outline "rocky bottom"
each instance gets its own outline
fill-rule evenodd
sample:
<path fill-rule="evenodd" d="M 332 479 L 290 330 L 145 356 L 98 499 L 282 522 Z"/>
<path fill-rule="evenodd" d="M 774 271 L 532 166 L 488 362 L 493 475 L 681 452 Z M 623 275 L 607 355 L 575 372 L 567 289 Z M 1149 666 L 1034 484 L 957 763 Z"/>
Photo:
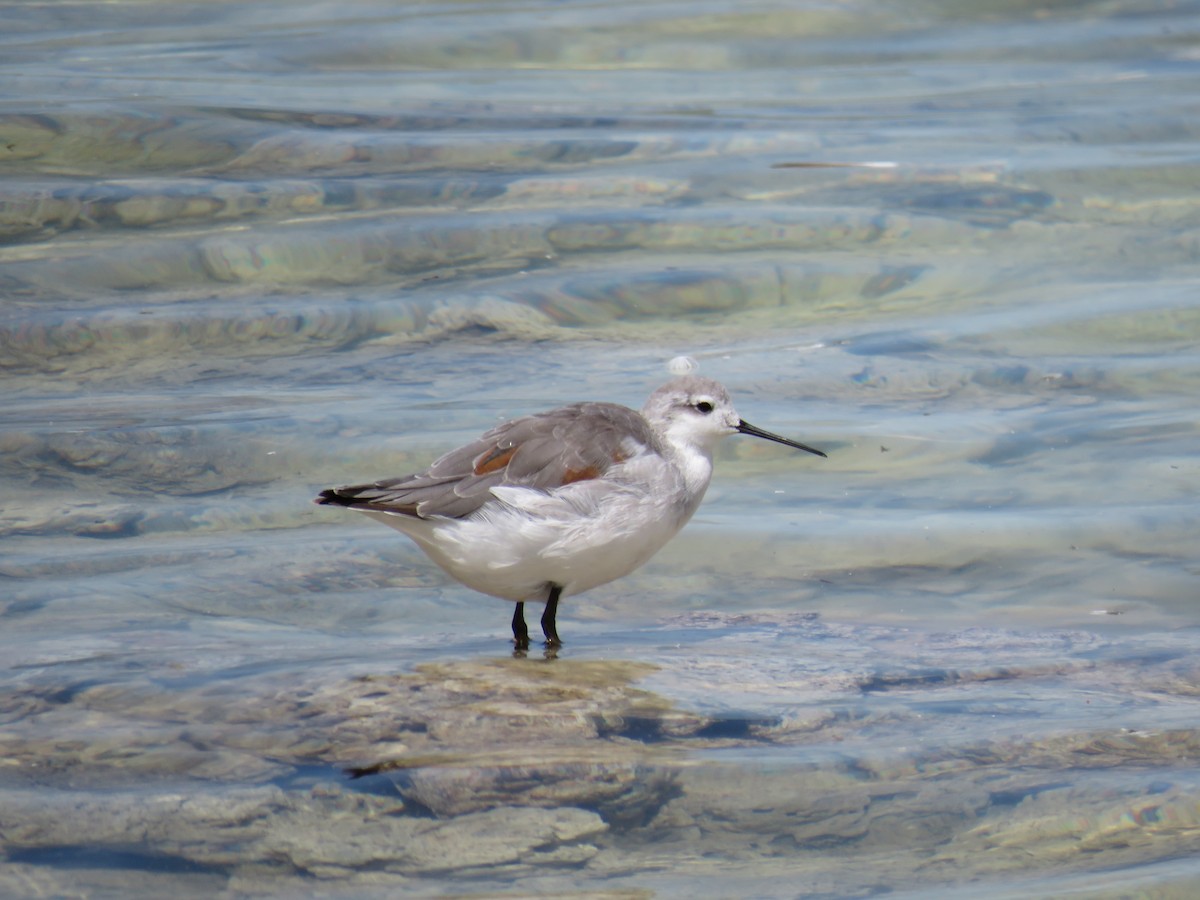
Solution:
<path fill-rule="evenodd" d="M 641 889 L 708 891 L 730 878 L 763 894 L 856 896 L 941 885 L 1025 883 L 1029 897 L 1054 879 L 1081 879 L 1090 896 L 1106 896 L 1105 871 L 1176 866 L 1154 882 L 1162 897 L 1200 886 L 1200 804 L 1200 665 L 1183 640 L 1153 635 L 1116 645 L 1088 632 L 1022 634 L 980 630 L 947 634 L 827 624 L 813 617 L 715 617 L 693 616 L 694 643 L 659 660 L 487 659 L 429 664 L 401 674 L 336 674 L 330 669 L 249 674 L 188 686 L 159 671 L 109 683 L 64 685 L 50 665 L 0 699 L 0 894 L 98 896 L 126 892 L 240 896 L 293 891 L 361 895 L 403 888 L 409 892 L 536 890 L 636 897 Z"/>

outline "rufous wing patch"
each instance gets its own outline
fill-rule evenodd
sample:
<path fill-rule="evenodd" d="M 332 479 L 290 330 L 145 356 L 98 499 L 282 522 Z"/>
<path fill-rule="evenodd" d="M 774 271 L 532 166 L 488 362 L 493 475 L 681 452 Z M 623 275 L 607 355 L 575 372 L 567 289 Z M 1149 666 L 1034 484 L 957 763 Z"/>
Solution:
<path fill-rule="evenodd" d="M 602 469 L 594 464 L 577 469 L 568 469 L 564 471 L 562 478 L 562 484 L 569 484 L 581 481 L 596 479 L 602 474 Z M 611 465 L 616 465 L 625 462 L 629 456 L 617 449 L 611 455 Z"/>
<path fill-rule="evenodd" d="M 516 451 L 518 447 L 504 447 L 496 446 L 488 453 L 478 458 L 474 464 L 473 471 L 476 476 L 486 475 L 500 470 L 506 467 Z"/>
<path fill-rule="evenodd" d="M 594 466 L 589 466 L 581 469 L 568 469 L 564 471 L 562 478 L 562 484 L 565 485 L 581 481 L 595 479 L 601 474 L 599 469 Z"/>

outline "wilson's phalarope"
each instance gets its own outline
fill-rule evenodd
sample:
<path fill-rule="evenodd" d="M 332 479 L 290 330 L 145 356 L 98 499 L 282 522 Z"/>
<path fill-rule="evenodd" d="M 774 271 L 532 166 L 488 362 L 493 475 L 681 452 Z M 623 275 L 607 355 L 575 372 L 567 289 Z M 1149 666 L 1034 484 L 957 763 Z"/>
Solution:
<path fill-rule="evenodd" d="M 323 490 L 314 502 L 358 510 L 406 534 L 447 574 L 477 591 L 517 602 L 511 625 L 518 650 L 530 644 L 523 611 L 526 600 L 546 603 L 541 623 L 548 647 L 557 647 L 556 613 L 559 600 L 619 578 L 644 564 L 684 526 L 697 509 L 711 480 L 713 447 L 724 436 L 746 433 L 825 457 L 822 451 L 754 427 L 740 418 L 722 384 L 702 376 L 688 375 L 673 379 L 652 393 L 640 412 L 613 403 L 585 402 L 519 418 L 493 428 L 475 441 L 441 456 L 424 472 L 372 483 Z"/>

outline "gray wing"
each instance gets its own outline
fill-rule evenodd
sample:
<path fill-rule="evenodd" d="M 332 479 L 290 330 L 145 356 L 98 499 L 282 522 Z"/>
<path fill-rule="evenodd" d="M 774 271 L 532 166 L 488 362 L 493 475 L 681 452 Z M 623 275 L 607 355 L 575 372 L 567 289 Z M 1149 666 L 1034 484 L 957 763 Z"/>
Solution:
<path fill-rule="evenodd" d="M 502 485 L 529 487 L 547 492 L 570 483 L 597 478 L 644 447 L 658 449 L 658 440 L 642 415 L 628 408 L 610 403 L 580 403 L 545 413 L 519 418 L 498 426 L 471 443 L 443 455 L 422 473 L 366 484 L 324 490 L 314 502 L 425 518 L 435 516 L 462 518 L 470 515 L 492 498 L 491 488 Z"/>

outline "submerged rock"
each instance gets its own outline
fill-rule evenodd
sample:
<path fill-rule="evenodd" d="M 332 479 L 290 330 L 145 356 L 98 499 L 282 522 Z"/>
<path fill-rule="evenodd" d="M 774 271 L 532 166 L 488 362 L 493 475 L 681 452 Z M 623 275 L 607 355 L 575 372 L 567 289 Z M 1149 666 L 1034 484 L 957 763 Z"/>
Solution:
<path fill-rule="evenodd" d="M 1037 864 L 1086 870 L 1102 854 L 1130 865 L 1196 851 L 1199 787 L 1188 766 L 1200 751 L 1194 708 L 1198 671 L 1185 641 L 1149 640 L 1144 650 L 1112 652 L 1096 634 L 972 629 L 935 633 L 824 622 L 812 615 L 700 615 L 685 621 L 691 643 L 658 655 L 659 665 L 620 660 L 524 659 L 462 660 L 418 666 L 412 673 L 346 676 L 345 668 L 234 675 L 196 685 L 156 676 L 102 683 L 32 675 L 0 703 L 0 852 L 14 862 L 82 851 L 117 854 L 133 868 L 186 864 L 249 886 L 315 877 L 357 887 L 408 888 L 410 879 L 544 877 L 582 865 L 591 873 L 643 874 L 659 852 L 685 856 L 694 876 L 746 865 L 757 879 L 800 878 L 812 889 L 845 889 L 847 861 L 853 861 L 863 891 L 886 871 L 889 885 L 920 885 L 937 873 L 1010 875 Z M 119 653 L 119 647 L 85 642 L 61 649 L 75 665 Z M 54 657 L 29 653 L 25 669 L 54 674 Z M 1096 714 L 1127 724 L 1097 728 Z M 1079 702 L 1089 715 L 1071 718 Z"/>
<path fill-rule="evenodd" d="M 173 858 L 207 866 L 234 867 L 266 862 L 323 877 L 336 877 L 367 867 L 403 874 L 423 874 L 505 864 L 532 866 L 582 863 L 597 851 L 584 841 L 605 832 L 606 826 L 598 814 L 580 809 L 497 808 L 444 821 L 405 815 L 402 800 L 333 789 L 316 789 L 305 794 L 265 787 L 245 789 L 148 793 L 142 791 L 50 796 L 40 791 L 4 791 L 0 814 L 0 848 L 11 852 L 14 848 L 84 846 L 151 857 Z"/>

